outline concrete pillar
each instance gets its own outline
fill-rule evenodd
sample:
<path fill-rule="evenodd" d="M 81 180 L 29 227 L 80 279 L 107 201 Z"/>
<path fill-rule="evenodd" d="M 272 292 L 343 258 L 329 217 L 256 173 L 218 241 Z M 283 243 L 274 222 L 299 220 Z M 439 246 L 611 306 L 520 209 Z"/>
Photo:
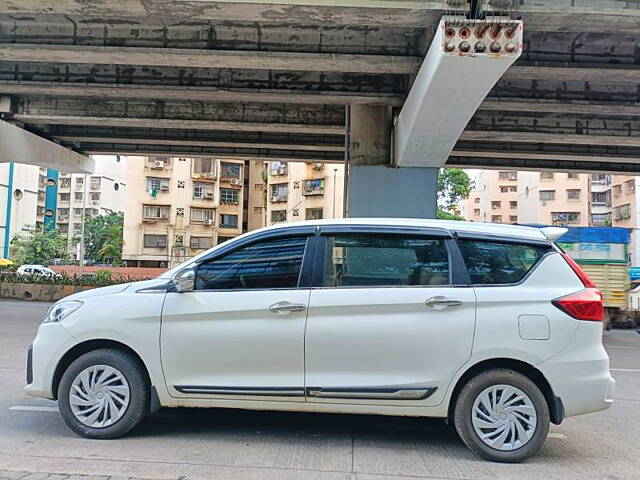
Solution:
<path fill-rule="evenodd" d="M 435 218 L 437 201 L 437 180 L 438 168 L 411 167 L 397 168 L 391 165 L 392 111 L 389 106 L 353 105 L 350 111 L 349 140 L 350 152 L 347 197 L 347 213 L 349 217 L 390 217 Z"/>

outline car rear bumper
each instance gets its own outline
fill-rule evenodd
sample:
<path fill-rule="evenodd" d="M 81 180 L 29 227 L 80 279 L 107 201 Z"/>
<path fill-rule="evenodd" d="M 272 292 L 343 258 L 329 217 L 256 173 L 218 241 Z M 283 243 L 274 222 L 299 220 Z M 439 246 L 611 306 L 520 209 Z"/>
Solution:
<path fill-rule="evenodd" d="M 551 359 L 539 365 L 538 368 L 549 381 L 555 395 L 561 398 L 566 417 L 589 413 L 607 409 L 612 405 L 615 388 L 615 381 L 610 373 L 608 356 L 601 342 L 602 324 L 593 322 L 581 322 L 571 345 L 565 350 Z"/>

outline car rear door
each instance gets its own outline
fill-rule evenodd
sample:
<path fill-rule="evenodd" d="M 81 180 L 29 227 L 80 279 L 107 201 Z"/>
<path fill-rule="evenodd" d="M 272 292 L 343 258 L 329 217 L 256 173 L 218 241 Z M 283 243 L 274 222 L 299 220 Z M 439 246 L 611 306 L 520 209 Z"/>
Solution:
<path fill-rule="evenodd" d="M 474 330 L 476 300 L 465 269 L 460 269 L 461 258 L 456 244 L 447 231 L 439 229 L 406 229 L 375 227 L 327 227 L 322 228 L 310 301 L 305 340 L 305 364 L 307 401 L 312 402 L 394 405 L 435 405 L 441 401 L 454 374 L 470 357 Z"/>

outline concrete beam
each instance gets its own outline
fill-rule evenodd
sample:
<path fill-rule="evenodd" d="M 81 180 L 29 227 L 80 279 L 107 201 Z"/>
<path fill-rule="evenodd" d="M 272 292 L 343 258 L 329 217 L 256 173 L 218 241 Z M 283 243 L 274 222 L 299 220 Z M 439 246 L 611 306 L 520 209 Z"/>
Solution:
<path fill-rule="evenodd" d="M 403 74 L 409 75 L 416 73 L 422 60 L 418 57 L 410 57 L 379 55 L 335 54 L 285 52 L 228 50 L 207 50 L 164 48 L 119 47 L 65 45 L 16 44 L 1 44 L 0 49 L 0 61 L 27 62 L 41 62 L 71 64 L 116 64 L 121 65 L 240 69 L 298 71 L 334 71 L 354 73 Z"/>
<path fill-rule="evenodd" d="M 74 135 L 72 136 L 55 136 L 56 139 L 66 142 L 75 143 L 98 143 L 152 145 L 183 146 L 211 147 L 222 148 L 245 148 L 266 149 L 289 150 L 312 151 L 340 152 L 344 152 L 344 145 L 312 144 L 296 144 L 264 143 L 233 141 L 234 142 L 200 140 L 180 138 L 180 139 L 161 137 L 157 138 L 94 136 L 88 136 Z"/>
<path fill-rule="evenodd" d="M 640 68 L 634 66 L 629 68 L 620 66 L 602 65 L 596 68 L 590 67 L 580 67 L 573 64 L 562 66 L 532 66 L 517 64 L 508 69 L 501 80 L 518 80 L 522 79 L 531 80 L 551 80 L 588 82 L 592 84 L 597 83 L 611 84 L 612 83 L 629 83 L 636 84 L 640 83 Z"/>
<path fill-rule="evenodd" d="M 449 159 L 446 165 L 456 165 L 455 157 L 458 157 L 513 160 L 520 159 L 538 160 L 561 161 L 586 162 L 615 163 L 626 163 L 640 166 L 636 157 L 608 156 L 597 156 L 579 155 L 546 153 L 540 153 L 524 151 L 513 152 L 497 151 L 454 150 L 453 150 Z"/>
<path fill-rule="evenodd" d="M 543 100 L 532 99 L 525 101 L 489 98 L 481 104 L 478 110 L 487 110 L 499 112 L 522 112 L 567 114 L 591 116 L 621 116 L 640 117 L 640 104 L 630 105 L 610 103 L 577 103 L 565 101 Z"/>
<path fill-rule="evenodd" d="M 268 103 L 324 104 L 337 105 L 360 104 L 402 106 L 406 96 L 402 94 L 372 93 L 358 93 L 327 91 L 315 91 L 268 89 L 229 89 L 182 86 L 163 86 L 128 84 L 104 84 L 18 81 L 0 80 L 0 93 L 18 95 L 34 95 L 68 97 L 87 97 L 106 98 L 205 101 L 227 103 L 239 102 Z"/>
<path fill-rule="evenodd" d="M 19 114 L 14 114 L 12 118 L 25 124 L 46 125 L 71 125 L 105 127 L 133 127 L 164 129 L 223 130 L 255 132 L 274 132 L 340 135 L 344 134 L 344 125 L 321 125 L 282 123 L 269 123 L 230 121 L 196 120 L 140 118 L 129 118 L 86 116 L 70 116 Z"/>
<path fill-rule="evenodd" d="M 460 140 L 467 141 L 480 141 L 514 143 L 543 143 L 556 144 L 579 145 L 614 146 L 619 147 L 640 147 L 640 137 L 613 136 L 591 135 L 559 134 L 528 132 L 481 131 L 467 130 L 460 135 Z"/>
<path fill-rule="evenodd" d="M 71 173 L 90 173 L 94 171 L 94 160 L 16 126 L 0 119 L 0 163 L 13 162 L 60 170 Z"/>

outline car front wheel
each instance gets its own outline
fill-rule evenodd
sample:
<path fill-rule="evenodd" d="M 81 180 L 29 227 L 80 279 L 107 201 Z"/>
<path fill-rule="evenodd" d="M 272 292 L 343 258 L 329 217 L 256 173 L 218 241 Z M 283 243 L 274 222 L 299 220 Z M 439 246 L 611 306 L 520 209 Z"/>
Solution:
<path fill-rule="evenodd" d="M 148 409 L 149 388 L 145 370 L 138 360 L 128 353 L 114 349 L 99 349 L 84 354 L 71 363 L 62 376 L 58 390 L 59 409 L 66 424 L 79 435 L 89 438 L 102 439 L 115 438 L 125 434 L 137 425 L 144 417 Z"/>
<path fill-rule="evenodd" d="M 457 399 L 454 412 L 454 423 L 459 436 L 470 449 L 480 456 L 490 461 L 514 463 L 522 461 L 539 451 L 549 431 L 550 417 L 548 406 L 544 396 L 535 383 L 521 373 L 508 369 L 496 369 L 484 372 L 471 379 L 462 389 Z"/>

